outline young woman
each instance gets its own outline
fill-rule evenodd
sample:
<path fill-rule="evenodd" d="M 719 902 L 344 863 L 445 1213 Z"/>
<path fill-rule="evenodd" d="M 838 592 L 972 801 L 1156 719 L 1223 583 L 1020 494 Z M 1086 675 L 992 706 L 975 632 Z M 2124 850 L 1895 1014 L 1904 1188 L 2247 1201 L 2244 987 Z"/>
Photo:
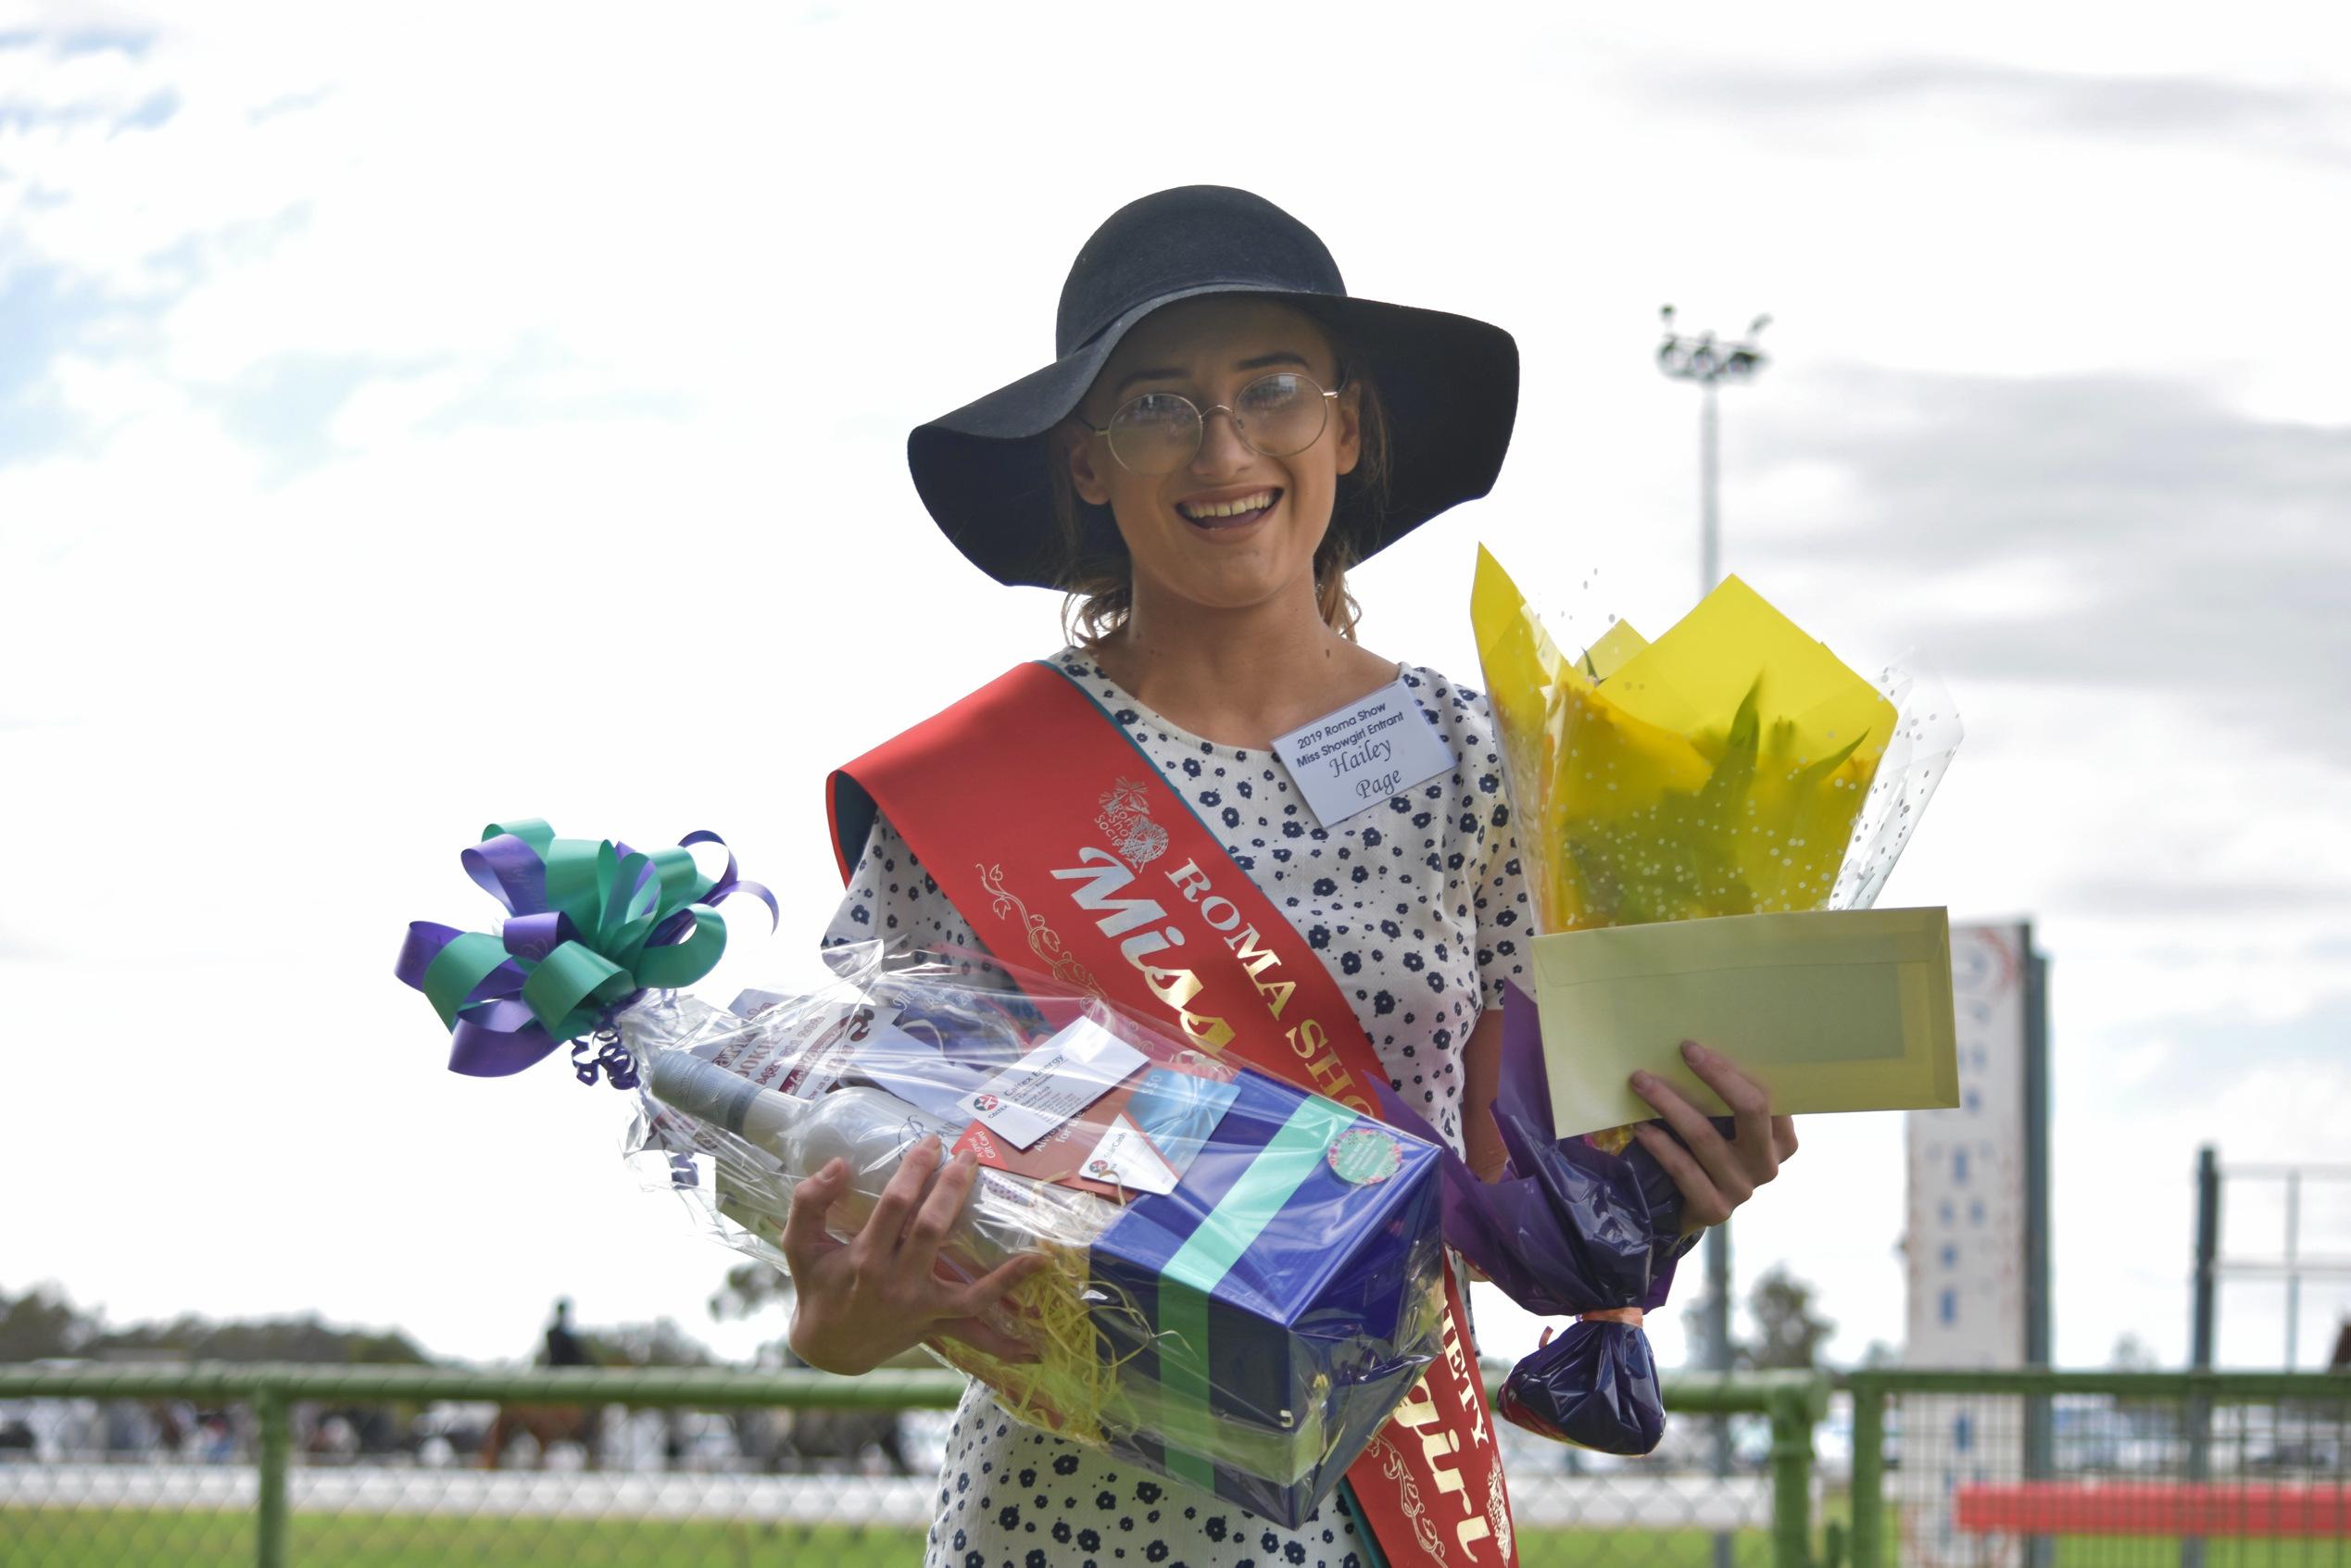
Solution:
<path fill-rule="evenodd" d="M 920 807 L 886 782 L 953 773 L 968 764 L 956 736 L 1021 728 L 1043 684 L 1081 692 L 1150 768 L 1105 793 L 1100 824 L 1140 872 L 1187 813 L 1208 836 L 1170 882 L 1189 894 L 1247 881 L 1301 961 L 1319 964 L 1344 997 L 1346 1046 L 1489 1174 L 1502 1163 L 1490 1119 L 1503 983 L 1524 978 L 1528 910 L 1487 703 L 1439 673 L 1375 655 L 1357 639 L 1346 569 L 1441 510 L 1488 492 L 1506 449 L 1516 400 L 1516 349 L 1506 332 L 1465 318 L 1350 298 L 1326 247 L 1303 224 L 1247 192 L 1192 186 L 1143 198 L 1113 216 L 1082 249 L 1061 298 L 1057 362 L 912 433 L 909 455 L 918 490 L 949 539 L 998 581 L 1071 589 L 1074 639 L 1011 697 L 991 687 L 901 744 L 889 767 L 851 765 L 858 809 L 836 822 L 855 869 L 826 945 L 875 939 L 1066 953 L 1043 914 L 1012 922 L 993 882 L 979 893 L 962 870 L 992 825 L 987 813 Z M 927 1561 L 961 1568 L 1113 1562 L 1369 1564 L 1371 1534 L 1390 1563 L 1510 1562 L 1510 1531 L 1496 1472 L 1489 1509 L 1452 1474 L 1385 1499 L 1363 1470 L 1298 1531 L 1010 1421 L 975 1385 L 955 1420 Z M 1032 1264 L 1020 1260 L 968 1287 L 934 1278 L 930 1260 L 974 1179 L 968 1156 L 946 1160 L 934 1143 L 908 1159 L 863 1232 L 846 1245 L 827 1236 L 823 1218 L 849 1174 L 832 1168 L 802 1185 L 784 1243 L 798 1289 L 792 1347 L 813 1365 L 853 1374 L 935 1336 L 1018 1353 L 977 1316 Z M 1731 1139 L 1664 1085 L 1635 1084 L 1690 1146 L 1644 1133 L 1702 1224 L 1722 1220 L 1794 1149 L 1792 1128 L 1732 1065 L 1699 1050 L 1691 1065 L 1738 1112 Z M 1440 760 L 1358 810 L 1314 802 L 1272 748 L 1275 739 L 1397 685 L 1442 746 Z M 1231 1049 L 1272 1040 L 1271 1069 L 1327 1088 L 1347 1055 L 1291 1053 L 1269 1027 L 1243 1025 Z M 1455 1450 L 1491 1449 L 1474 1386 L 1452 1407 Z M 1031 809 L 1015 791 L 997 797 L 996 816 Z M 1186 962 L 1228 956 L 1202 936 Z M 1173 1005 L 1164 970 L 1148 996 Z"/>

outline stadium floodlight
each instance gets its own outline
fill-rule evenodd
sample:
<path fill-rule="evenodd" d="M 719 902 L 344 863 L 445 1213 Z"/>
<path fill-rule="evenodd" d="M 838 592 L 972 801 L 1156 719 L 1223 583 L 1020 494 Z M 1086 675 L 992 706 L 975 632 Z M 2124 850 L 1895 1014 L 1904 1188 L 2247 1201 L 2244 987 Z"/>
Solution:
<path fill-rule="evenodd" d="M 1660 370 L 1670 378 L 1698 383 L 1703 391 L 1701 442 L 1701 595 L 1710 592 L 1719 580 L 1718 423 L 1716 391 L 1718 384 L 1749 383 L 1769 361 L 1754 341 L 1772 320 L 1767 313 L 1755 316 L 1742 339 L 1720 342 L 1711 331 L 1690 336 L 1675 330 L 1676 307 L 1668 304 L 1660 307 L 1665 334 L 1655 353 Z"/>

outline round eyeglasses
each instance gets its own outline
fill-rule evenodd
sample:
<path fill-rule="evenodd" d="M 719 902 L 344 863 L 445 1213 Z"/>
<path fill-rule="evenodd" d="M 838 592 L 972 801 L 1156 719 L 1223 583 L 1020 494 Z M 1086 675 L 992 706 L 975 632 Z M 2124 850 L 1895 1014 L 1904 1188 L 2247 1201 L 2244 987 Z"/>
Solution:
<path fill-rule="evenodd" d="M 1298 372 L 1276 372 L 1256 379 L 1240 389 L 1230 405 L 1217 405 L 1204 410 L 1176 393 L 1144 393 L 1118 408 L 1106 427 L 1087 427 L 1095 435 L 1106 437 L 1113 454 L 1122 466 L 1139 475 L 1154 477 L 1174 472 L 1193 461 L 1204 438 L 1206 416 L 1221 411 L 1228 414 L 1241 441 L 1260 455 L 1275 458 L 1292 456 L 1313 445 L 1326 427 L 1329 410 L 1339 391 L 1324 389 L 1309 377 Z"/>

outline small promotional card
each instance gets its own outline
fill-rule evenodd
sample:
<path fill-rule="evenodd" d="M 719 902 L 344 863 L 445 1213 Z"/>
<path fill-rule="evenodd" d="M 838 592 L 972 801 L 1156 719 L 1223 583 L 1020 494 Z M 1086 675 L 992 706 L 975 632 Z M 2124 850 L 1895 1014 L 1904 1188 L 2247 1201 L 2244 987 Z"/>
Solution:
<path fill-rule="evenodd" d="M 956 1103 L 959 1114 L 975 1119 L 999 1140 L 1020 1149 L 1030 1148 L 1100 1099 L 1147 1063 L 1146 1056 L 1087 1018 L 1080 1018 Z"/>
<path fill-rule="evenodd" d="M 1123 1114 L 1113 1119 L 1079 1169 L 1085 1177 L 1125 1189 L 1163 1195 L 1174 1191 L 1180 1177 L 1128 1117 Z"/>
<path fill-rule="evenodd" d="M 1123 1196 L 1118 1186 L 1109 1180 L 1089 1177 L 1084 1173 L 1117 1116 L 1102 1122 L 1090 1112 L 1065 1123 L 1025 1149 L 998 1138 L 984 1123 L 973 1122 L 954 1142 L 952 1153 L 970 1152 L 985 1171 L 993 1171 L 1075 1188 L 1116 1201 Z M 1115 1092 L 1098 1104 L 1102 1109 L 1115 1108 L 1124 1098 L 1123 1093 Z"/>
<path fill-rule="evenodd" d="M 1434 726 L 1425 717 L 1402 678 L 1361 700 L 1276 739 L 1274 749 L 1325 828 L 1454 769 L 1456 759 Z"/>
<path fill-rule="evenodd" d="M 1210 1059 L 1188 1051 L 1169 1061 L 1153 1064 L 1138 1078 L 1121 1082 L 1025 1148 L 997 1135 L 985 1121 L 974 1121 L 955 1144 L 956 1151 L 970 1150 L 984 1166 L 1118 1199 L 1138 1192 L 1171 1193 L 1239 1093 L 1232 1073 Z"/>
<path fill-rule="evenodd" d="M 959 1122 L 969 1117 L 963 1101 L 982 1087 L 990 1076 L 984 1067 L 946 1058 L 935 1046 L 899 1028 L 895 1010 L 876 1015 L 842 1070 L 842 1076 L 864 1080 L 895 1095 L 941 1121 Z"/>

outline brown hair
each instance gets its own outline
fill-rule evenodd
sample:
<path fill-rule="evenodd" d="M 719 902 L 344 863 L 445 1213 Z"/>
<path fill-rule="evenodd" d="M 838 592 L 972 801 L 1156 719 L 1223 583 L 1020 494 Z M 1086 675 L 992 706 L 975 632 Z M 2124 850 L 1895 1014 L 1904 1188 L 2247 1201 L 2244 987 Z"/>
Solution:
<path fill-rule="evenodd" d="M 1375 384 L 1335 332 L 1330 332 L 1339 366 L 1339 384 L 1355 395 L 1362 448 L 1354 470 L 1339 477 L 1331 522 L 1314 558 L 1318 608 L 1323 621 L 1344 637 L 1353 639 L 1361 608 L 1346 584 L 1346 571 L 1356 562 L 1352 540 L 1338 518 L 1348 511 L 1375 521 L 1387 506 L 1389 475 L 1389 443 L 1384 408 Z M 1095 509 L 1078 497 L 1069 474 L 1067 456 L 1058 444 L 1048 444 L 1048 463 L 1055 526 L 1061 546 L 1062 569 L 1055 583 L 1067 593 L 1062 611 L 1063 633 L 1072 643 L 1090 648 L 1115 633 L 1126 621 L 1132 607 L 1131 564 L 1123 548 L 1108 553 L 1086 550 L 1086 515 Z"/>

